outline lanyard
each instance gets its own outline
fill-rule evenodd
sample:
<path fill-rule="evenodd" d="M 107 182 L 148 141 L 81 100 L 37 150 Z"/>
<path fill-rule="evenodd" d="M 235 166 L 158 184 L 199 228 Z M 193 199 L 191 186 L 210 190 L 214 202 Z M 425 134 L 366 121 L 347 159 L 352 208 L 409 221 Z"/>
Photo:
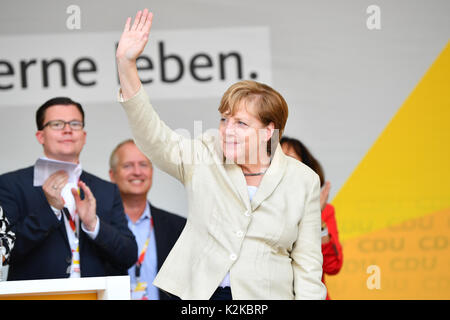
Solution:
<path fill-rule="evenodd" d="M 78 234 L 76 226 L 76 224 L 69 211 L 67 207 L 62 207 L 64 208 L 60 211 L 63 212 L 67 219 L 75 237 L 74 242 L 74 248 L 70 243 L 72 254 L 72 261 L 71 266 L 69 266 L 67 273 L 69 273 L 71 278 L 72 277 L 79 277 L 81 273 L 80 268 L 80 258 L 79 251 Z"/>
<path fill-rule="evenodd" d="M 154 224 L 153 217 L 151 217 L 150 220 L 150 230 L 148 238 L 147 238 L 143 248 L 142 249 L 139 255 L 138 260 L 136 263 L 135 268 L 135 275 L 139 282 L 140 274 L 140 270 L 144 260 L 148 247 L 150 240 L 152 229 L 154 228 Z"/>
<path fill-rule="evenodd" d="M 72 218 L 69 211 L 66 207 L 62 207 L 64 208 L 61 210 L 65 215 L 69 222 L 71 228 L 74 233 L 76 238 L 78 238 L 78 236 L 76 228 L 75 222 Z"/>
<path fill-rule="evenodd" d="M 72 217 L 67 207 L 64 206 L 61 212 L 63 212 L 69 222 L 71 228 L 74 233 L 75 237 L 78 238 L 78 234 L 76 229 L 76 225 L 74 219 L 72 219 Z M 77 190 L 78 194 L 80 194 L 80 190 L 78 187 Z M 79 182 L 79 177 L 78 180 Z"/>

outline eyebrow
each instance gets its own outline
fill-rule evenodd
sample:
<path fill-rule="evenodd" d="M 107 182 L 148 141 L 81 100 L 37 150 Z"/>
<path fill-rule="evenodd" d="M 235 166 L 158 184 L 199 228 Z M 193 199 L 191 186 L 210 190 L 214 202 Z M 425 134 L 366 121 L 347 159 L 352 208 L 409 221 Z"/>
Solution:
<path fill-rule="evenodd" d="M 221 114 L 221 117 L 225 117 L 226 116 L 230 117 L 234 117 L 236 121 L 250 122 L 250 119 L 239 117 L 233 116 L 229 116 L 229 114 Z"/>

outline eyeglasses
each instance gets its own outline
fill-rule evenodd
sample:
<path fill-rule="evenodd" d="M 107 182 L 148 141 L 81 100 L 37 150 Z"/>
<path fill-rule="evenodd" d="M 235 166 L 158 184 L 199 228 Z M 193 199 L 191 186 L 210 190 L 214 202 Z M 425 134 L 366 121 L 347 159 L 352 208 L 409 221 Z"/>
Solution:
<path fill-rule="evenodd" d="M 70 128 L 75 131 L 83 130 L 84 126 L 84 122 L 75 120 L 70 121 L 58 120 L 52 120 L 43 125 L 43 129 L 47 126 L 54 130 L 62 130 L 65 128 L 66 124 L 69 124 Z"/>

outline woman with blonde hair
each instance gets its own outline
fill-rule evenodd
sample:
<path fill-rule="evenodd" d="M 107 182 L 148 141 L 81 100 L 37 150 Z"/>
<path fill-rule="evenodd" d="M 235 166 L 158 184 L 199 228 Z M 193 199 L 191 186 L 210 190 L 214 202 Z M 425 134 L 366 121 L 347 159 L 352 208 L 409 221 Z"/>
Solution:
<path fill-rule="evenodd" d="M 133 22 L 128 18 L 117 49 L 116 55 L 121 91 L 119 99 L 126 113 L 136 144 L 150 159 L 154 164 L 183 183 L 187 193 L 189 210 L 186 226 L 156 277 L 154 284 L 162 290 L 185 299 L 325 299 L 326 289 L 321 281 L 322 271 L 322 258 L 320 233 L 319 178 L 312 169 L 283 154 L 278 140 L 284 129 L 288 114 L 287 104 L 281 95 L 269 86 L 253 81 L 242 81 L 232 85 L 225 93 L 218 108 L 221 117 L 217 135 L 205 133 L 200 138 L 188 139 L 172 131 L 159 117 L 151 105 L 138 77 L 136 61 L 148 41 L 153 15 L 147 9 L 138 12 Z"/>

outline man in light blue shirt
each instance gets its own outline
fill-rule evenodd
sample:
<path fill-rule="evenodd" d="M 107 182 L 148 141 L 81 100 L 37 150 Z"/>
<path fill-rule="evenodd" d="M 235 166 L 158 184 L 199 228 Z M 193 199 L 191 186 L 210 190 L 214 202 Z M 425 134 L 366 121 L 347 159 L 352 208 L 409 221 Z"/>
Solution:
<path fill-rule="evenodd" d="M 132 266 L 128 271 L 130 276 L 132 293 L 132 299 L 139 299 L 146 298 L 150 300 L 159 300 L 159 295 L 158 288 L 153 285 L 152 282 L 157 273 L 157 252 L 155 236 L 149 204 L 147 203 L 144 212 L 138 220 L 134 222 L 127 216 L 129 228 L 135 236 L 138 246 L 138 250 L 139 258 L 143 260 L 142 266 L 136 265 Z"/>
<path fill-rule="evenodd" d="M 153 168 L 151 162 L 137 147 L 131 139 L 119 144 L 113 151 L 110 158 L 110 180 L 118 185 L 128 222 L 128 226 L 134 235 L 138 246 L 138 262 L 128 270 L 131 283 L 131 293 L 132 299 L 139 299 L 152 300 L 173 298 L 164 293 L 152 284 L 157 273 L 182 231 L 186 222 L 184 218 L 157 208 L 151 205 L 147 199 L 148 193 L 152 185 Z"/>

